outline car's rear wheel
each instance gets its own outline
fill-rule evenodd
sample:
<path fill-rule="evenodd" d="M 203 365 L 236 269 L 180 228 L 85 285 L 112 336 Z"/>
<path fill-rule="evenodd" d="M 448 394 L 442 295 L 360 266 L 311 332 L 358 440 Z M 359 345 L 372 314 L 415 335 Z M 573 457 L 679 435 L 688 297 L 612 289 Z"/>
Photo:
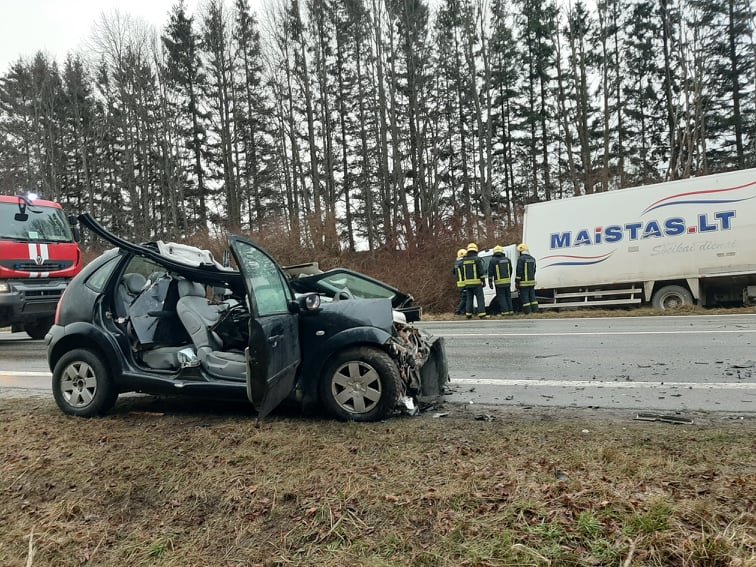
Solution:
<path fill-rule="evenodd" d="M 75 349 L 65 354 L 55 366 L 53 374 L 53 392 L 56 403 L 64 413 L 84 417 L 90 417 L 107 412 L 116 403 L 118 392 L 108 371 L 106 366 L 97 354 L 87 349 Z"/>
<path fill-rule="evenodd" d="M 336 355 L 323 373 L 320 384 L 320 398 L 328 413 L 337 419 L 363 422 L 376 421 L 384 418 L 396 407 L 401 390 L 401 379 L 398 368 L 388 354 L 378 349 L 367 347 L 359 347 L 346 350 Z"/>

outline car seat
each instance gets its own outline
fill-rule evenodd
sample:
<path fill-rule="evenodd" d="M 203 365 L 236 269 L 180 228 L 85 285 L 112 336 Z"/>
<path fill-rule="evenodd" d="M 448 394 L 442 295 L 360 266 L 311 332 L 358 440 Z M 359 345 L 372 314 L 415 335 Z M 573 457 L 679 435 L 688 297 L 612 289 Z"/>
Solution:
<path fill-rule="evenodd" d="M 123 275 L 116 289 L 115 308 L 117 317 L 128 317 L 129 313 L 129 308 L 134 300 L 146 285 L 147 280 L 141 273 L 128 273 Z"/>
<path fill-rule="evenodd" d="M 205 289 L 201 284 L 187 280 L 179 280 L 178 285 L 179 298 L 176 307 L 179 318 L 189 334 L 196 349 L 201 366 L 212 375 L 222 378 L 236 380 L 246 380 L 246 360 L 244 355 L 236 352 L 224 352 L 222 342 L 218 336 L 209 329 L 219 320 L 223 310 L 228 307 L 221 305 L 211 304 L 207 299 Z"/>

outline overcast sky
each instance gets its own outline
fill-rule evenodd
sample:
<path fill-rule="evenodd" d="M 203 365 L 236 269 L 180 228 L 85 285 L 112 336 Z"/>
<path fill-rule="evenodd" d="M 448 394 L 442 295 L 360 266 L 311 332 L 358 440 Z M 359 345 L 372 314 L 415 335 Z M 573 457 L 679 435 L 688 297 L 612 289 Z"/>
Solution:
<path fill-rule="evenodd" d="M 117 10 L 139 17 L 160 28 L 168 22 L 168 15 L 176 0 L 0 0 L 0 75 L 4 75 L 12 64 L 20 57 L 31 57 L 39 50 L 43 50 L 56 59 L 61 66 L 68 52 L 84 49 L 86 40 L 90 37 L 93 25 L 103 12 L 108 13 Z M 202 0 L 184 0 L 190 15 L 201 4 Z M 233 4 L 233 0 L 225 0 L 229 9 Z M 251 1 L 250 5 L 256 10 L 257 1 Z"/>

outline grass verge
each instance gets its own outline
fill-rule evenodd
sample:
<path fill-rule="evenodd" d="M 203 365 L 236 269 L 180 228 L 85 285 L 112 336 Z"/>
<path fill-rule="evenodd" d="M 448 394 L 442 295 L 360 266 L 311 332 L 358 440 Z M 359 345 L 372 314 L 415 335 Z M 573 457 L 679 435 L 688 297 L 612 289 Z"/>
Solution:
<path fill-rule="evenodd" d="M 258 424 L 246 406 L 212 406 L 127 397 L 109 417 L 89 420 L 66 417 L 48 400 L 0 400 L 0 565 L 344 565 L 481 566 L 492 565 L 753 566 L 756 547 L 756 428 L 751 420 L 689 426 L 577 417 L 557 420 L 503 410 L 492 420 L 480 421 L 459 409 L 444 417 L 397 418 L 377 424 L 354 424 L 280 415 Z"/>

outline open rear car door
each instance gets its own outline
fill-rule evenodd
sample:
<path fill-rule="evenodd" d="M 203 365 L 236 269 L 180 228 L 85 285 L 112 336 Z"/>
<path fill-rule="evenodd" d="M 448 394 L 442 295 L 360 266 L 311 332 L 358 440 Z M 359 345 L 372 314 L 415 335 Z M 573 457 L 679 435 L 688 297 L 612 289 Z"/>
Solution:
<path fill-rule="evenodd" d="M 270 256 L 250 242 L 235 236 L 230 236 L 229 244 L 244 280 L 250 313 L 249 344 L 246 354 L 247 362 L 247 394 L 257 411 L 260 418 L 264 417 L 283 401 L 294 388 L 297 368 L 300 362 L 298 315 L 293 294 L 281 269 Z"/>

